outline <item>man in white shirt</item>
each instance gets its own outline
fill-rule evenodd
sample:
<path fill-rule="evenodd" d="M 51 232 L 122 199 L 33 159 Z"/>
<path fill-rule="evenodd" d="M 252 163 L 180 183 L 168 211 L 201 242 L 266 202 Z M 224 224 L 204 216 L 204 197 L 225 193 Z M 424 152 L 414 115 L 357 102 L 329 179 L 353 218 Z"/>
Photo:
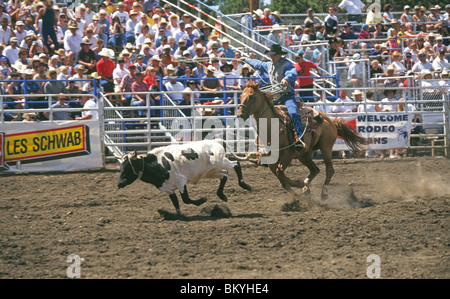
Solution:
<path fill-rule="evenodd" d="M 11 39 L 10 37 L 10 45 L 5 48 L 3 52 L 3 55 L 7 57 L 10 64 L 10 65 L 14 65 L 15 63 L 18 59 L 18 53 L 20 52 L 20 48 L 18 46 L 18 41 L 16 37 L 12 37 Z"/>
<path fill-rule="evenodd" d="M 68 27 L 69 31 L 70 32 L 66 32 L 63 42 L 64 42 L 64 48 L 66 52 L 66 54 L 69 58 L 69 61 L 72 65 L 73 61 L 78 61 L 78 54 L 81 50 L 82 37 L 77 34 L 78 26 L 71 25 Z"/>
<path fill-rule="evenodd" d="M 74 119 L 79 120 L 93 120 L 98 119 L 97 103 L 92 99 L 90 99 L 87 95 L 83 95 L 81 99 L 81 103 L 83 106 L 82 115 L 81 117 L 77 117 Z"/>
<path fill-rule="evenodd" d="M 8 44 L 12 35 L 12 31 L 10 27 L 8 26 L 8 22 L 7 18 L 3 17 L 2 17 L 0 21 L 1 26 L 0 27 L 0 43 L 5 45 Z"/>
<path fill-rule="evenodd" d="M 334 113 L 347 113 L 356 112 L 358 106 L 354 105 L 335 105 L 334 107 L 333 105 L 331 112 Z M 340 90 L 339 93 L 339 98 L 334 102 L 337 103 L 355 103 L 354 101 L 347 96 L 347 91 L 345 90 Z"/>
<path fill-rule="evenodd" d="M 450 65 L 448 61 L 445 56 L 446 52 L 444 48 L 439 51 L 439 55 L 433 60 L 432 65 L 434 70 L 437 71 L 441 71 L 445 69 L 450 69 Z"/>
<path fill-rule="evenodd" d="M 363 23 L 362 22 L 362 11 L 365 10 L 365 5 L 359 0 L 342 0 L 340 4 L 338 5 L 337 12 L 339 13 L 345 8 L 347 9 L 348 19 L 348 21 L 353 21 L 359 24 Z"/>
<path fill-rule="evenodd" d="M 168 92 L 176 92 L 174 93 L 168 93 L 168 95 L 171 99 L 175 101 L 179 101 L 183 100 L 183 97 L 182 92 L 185 88 L 183 84 L 179 81 L 176 80 L 177 76 L 173 75 L 168 79 L 170 79 L 169 82 L 165 83 L 165 86 Z"/>
<path fill-rule="evenodd" d="M 120 85 L 122 80 L 125 75 L 129 74 L 129 72 L 128 70 L 124 68 L 125 60 L 123 57 L 119 57 L 117 61 L 118 63 L 116 67 L 113 72 L 113 78 L 115 85 L 115 92 L 120 92 Z"/>
<path fill-rule="evenodd" d="M 17 23 L 16 21 L 16 30 L 14 30 L 14 33 L 18 41 L 19 46 L 23 40 L 24 40 L 27 35 L 27 31 L 24 30 L 25 26 L 23 22 L 22 21 L 18 21 Z"/>
<path fill-rule="evenodd" d="M 361 55 L 357 53 L 352 56 L 354 61 L 352 61 L 349 67 L 348 72 L 348 76 L 347 78 L 349 82 L 351 87 L 361 87 L 363 83 L 363 79 L 364 73 L 363 75 L 364 68 L 364 64 L 360 61 L 358 60 L 362 57 L 359 56 Z"/>

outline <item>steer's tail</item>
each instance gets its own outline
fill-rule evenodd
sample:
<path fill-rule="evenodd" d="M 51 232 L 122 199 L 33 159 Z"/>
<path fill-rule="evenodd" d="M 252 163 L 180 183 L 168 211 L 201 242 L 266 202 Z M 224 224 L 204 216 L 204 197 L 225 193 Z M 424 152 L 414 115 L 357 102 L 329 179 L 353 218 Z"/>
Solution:
<path fill-rule="evenodd" d="M 332 119 L 337 129 L 337 132 L 338 136 L 342 138 L 348 147 L 350 148 L 352 152 L 357 152 L 363 150 L 365 145 L 367 144 L 367 140 L 361 136 L 358 132 L 348 124 L 346 124 L 344 120 L 335 118 Z"/>

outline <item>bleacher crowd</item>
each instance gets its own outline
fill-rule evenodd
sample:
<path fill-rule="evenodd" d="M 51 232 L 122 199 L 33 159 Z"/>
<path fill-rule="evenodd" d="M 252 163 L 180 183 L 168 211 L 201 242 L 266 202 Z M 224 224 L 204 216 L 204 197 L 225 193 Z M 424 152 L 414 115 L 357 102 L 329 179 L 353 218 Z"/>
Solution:
<path fill-rule="evenodd" d="M 4 108 L 40 108 L 49 106 L 46 97 L 26 98 L 7 97 L 8 94 L 57 94 L 68 101 L 70 107 L 80 107 L 81 100 L 67 94 L 89 94 L 101 91 L 107 94 L 130 93 L 111 97 L 118 105 L 143 106 L 148 99 L 138 92 L 169 90 L 168 96 L 178 105 L 189 105 L 192 97 L 204 104 L 233 101 L 232 90 L 242 90 L 248 80 L 260 80 L 258 73 L 240 60 L 244 54 L 231 45 L 231 41 L 201 19 L 175 10 L 168 4 L 162 5 L 156 0 L 114 2 L 109 0 L 94 5 L 88 2 L 79 5 L 73 11 L 50 0 L 10 0 L 0 6 L 0 71 Z M 395 19 L 388 4 L 380 11 L 366 11 L 360 0 L 344 0 L 337 8 L 329 7 L 327 16 L 323 19 L 316 17 L 312 9 L 308 9 L 306 18 L 289 31 L 288 44 L 299 44 L 296 58 L 296 65 L 299 76 L 311 76 L 310 70 L 318 70 L 319 58 L 323 53 L 314 44 L 320 42 L 328 43 L 328 59 L 350 59 L 346 80 L 349 87 L 356 88 L 366 86 L 367 78 L 363 80 L 363 70 L 359 59 L 370 58 L 370 77 L 390 77 L 382 82 L 387 86 L 403 86 L 405 75 L 432 77 L 439 71 L 443 85 L 447 85 L 449 64 L 447 57 L 450 50 L 448 37 L 450 6 L 405 6 L 401 18 Z M 251 29 L 260 26 L 272 28 L 267 37 L 274 42 L 283 42 L 278 29 L 286 26 L 280 14 L 267 9 L 247 13 L 240 22 Z M 298 79 L 298 88 L 311 88 L 314 78 Z M 323 101 L 309 92 L 300 93 L 302 101 Z M 21 113 L 4 113 L 8 120 L 21 120 Z M 345 22 L 339 20 L 337 13 L 347 11 Z M 194 94 L 198 90 L 209 91 L 210 94 Z M 150 102 L 153 106 L 159 98 L 150 97 Z M 145 114 L 144 110 L 137 112 L 140 117 Z M 337 96 L 329 101 L 343 100 Z M 356 101 L 345 96 L 344 101 Z M 384 109 L 395 109 L 386 104 Z"/>

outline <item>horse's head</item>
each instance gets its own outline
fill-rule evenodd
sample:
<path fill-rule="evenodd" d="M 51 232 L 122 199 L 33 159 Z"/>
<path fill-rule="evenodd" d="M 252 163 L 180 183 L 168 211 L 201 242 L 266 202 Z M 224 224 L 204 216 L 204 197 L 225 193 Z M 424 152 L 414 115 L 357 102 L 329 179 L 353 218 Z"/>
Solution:
<path fill-rule="evenodd" d="M 257 101 L 257 97 L 259 92 L 259 88 L 260 82 L 256 82 L 249 81 L 247 84 L 240 97 L 240 103 L 237 114 L 237 117 L 244 119 L 242 120 L 247 120 L 254 112 L 255 105 Z"/>

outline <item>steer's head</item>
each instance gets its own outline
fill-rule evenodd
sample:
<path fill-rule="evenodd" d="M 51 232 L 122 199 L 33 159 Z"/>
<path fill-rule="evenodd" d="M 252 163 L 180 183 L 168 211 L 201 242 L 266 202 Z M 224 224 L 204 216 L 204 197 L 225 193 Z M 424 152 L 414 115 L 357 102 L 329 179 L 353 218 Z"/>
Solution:
<path fill-rule="evenodd" d="M 122 156 L 119 160 L 121 164 L 120 169 L 120 173 L 118 185 L 118 188 L 122 188 L 132 183 L 137 179 L 139 175 L 137 171 L 138 164 L 137 161 L 138 160 L 136 152 L 135 151 L 130 153 L 129 153 Z"/>

